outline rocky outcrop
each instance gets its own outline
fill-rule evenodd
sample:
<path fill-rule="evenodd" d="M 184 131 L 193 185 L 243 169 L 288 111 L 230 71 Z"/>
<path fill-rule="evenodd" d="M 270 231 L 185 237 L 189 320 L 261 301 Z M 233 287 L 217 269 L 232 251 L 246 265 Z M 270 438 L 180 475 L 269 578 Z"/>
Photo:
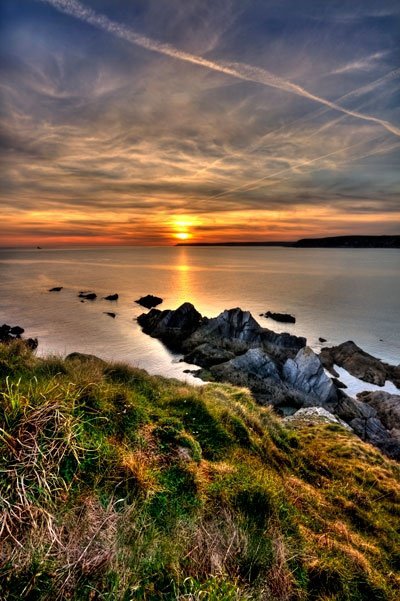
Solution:
<path fill-rule="evenodd" d="M 175 350 L 181 350 L 183 341 L 190 337 L 203 321 L 203 317 L 194 307 L 191 303 L 185 303 L 175 310 L 167 310 L 161 311 L 157 309 L 152 309 L 147 313 L 142 314 L 136 319 L 144 332 L 163 341 L 166 345 Z"/>
<path fill-rule="evenodd" d="M 223 348 L 216 347 L 209 343 L 199 344 L 193 351 L 186 354 L 183 360 L 188 363 L 197 365 L 201 367 L 208 368 L 215 365 L 229 361 L 235 357 L 234 353 Z"/>
<path fill-rule="evenodd" d="M 376 391 L 372 392 L 362 392 L 357 397 L 360 401 L 367 405 L 374 410 L 384 426 L 389 430 L 400 430 L 400 394 L 396 395 L 381 391 Z"/>
<path fill-rule="evenodd" d="M 247 387 L 258 392 L 266 392 L 271 384 L 281 383 L 281 379 L 274 361 L 260 348 L 251 348 L 247 352 L 232 359 L 224 363 L 213 366 L 210 370 L 211 373 L 216 379 Z"/>
<path fill-rule="evenodd" d="M 262 344 L 262 339 L 263 329 L 252 316 L 250 312 L 241 310 L 239 307 L 234 309 L 224 310 L 221 314 L 214 318 L 208 319 L 195 333 L 188 342 L 187 345 L 193 347 L 205 341 L 215 340 L 219 345 L 223 342 L 237 341 L 245 343 L 244 348 L 251 344 Z"/>
<path fill-rule="evenodd" d="M 148 309 L 154 308 L 163 302 L 163 299 L 159 297 L 149 294 L 147 296 L 141 297 L 135 301 L 136 303 L 141 305 Z"/>
<path fill-rule="evenodd" d="M 154 308 L 138 317 L 138 322 L 146 333 L 161 340 L 170 348 L 184 353 L 184 361 L 202 367 L 199 371 L 188 370 L 206 381 L 226 382 L 249 388 L 258 402 L 273 406 L 281 415 L 290 415 L 306 409 L 299 417 L 321 416 L 335 423 L 345 424 L 364 440 L 373 444 L 392 457 L 400 457 L 400 428 L 389 429 L 386 417 L 395 415 L 395 404 L 386 399 L 380 411 L 375 406 L 376 402 L 351 398 L 327 374 L 319 356 L 306 346 L 306 339 L 286 333 L 280 334 L 261 327 L 249 312 L 236 308 L 224 311 L 216 317 L 211 319 L 204 317 L 189 303 L 185 303 L 177 309 L 161 311 Z M 374 367 L 376 375 L 389 367 L 364 352 L 351 342 L 332 349 L 324 349 L 323 357 L 325 365 L 332 370 L 335 363 L 340 364 L 341 358 L 335 354 L 336 348 L 343 354 L 343 362 L 354 360 L 349 351 L 355 351 L 360 357 L 357 361 Z M 373 372 L 363 370 L 364 375 Z"/>
<path fill-rule="evenodd" d="M 283 372 L 284 380 L 295 388 L 305 393 L 310 395 L 322 403 L 336 400 L 337 396 L 335 387 L 331 379 L 326 374 L 319 358 L 308 346 L 299 351 L 294 359 L 289 358 L 283 366 Z"/>
<path fill-rule="evenodd" d="M 114 294 L 109 295 L 105 297 L 104 296 L 104 300 L 113 301 L 117 301 L 119 297 L 120 296 L 116 293 Z"/>
<path fill-rule="evenodd" d="M 185 343 L 185 349 L 191 350 L 204 343 L 212 341 L 213 346 L 223 346 L 236 354 L 243 353 L 250 347 L 260 347 L 278 359 L 287 353 L 294 354 L 306 344 L 306 339 L 286 333 L 279 334 L 262 327 L 253 317 L 250 312 L 237 308 L 223 311 L 223 312 L 215 318 L 207 319 Z"/>
<path fill-rule="evenodd" d="M 326 347 L 321 350 L 321 360 L 323 364 L 333 375 L 338 376 L 334 369 L 335 364 L 345 369 L 352 375 L 362 380 L 379 386 L 383 386 L 386 380 L 390 380 L 398 387 L 400 387 L 400 366 L 392 366 L 385 363 L 379 359 L 365 352 L 351 340 L 334 347 Z"/>
<path fill-rule="evenodd" d="M 268 311 L 266 313 L 262 314 L 260 314 L 260 316 L 272 319 L 278 322 L 287 323 L 295 323 L 296 319 L 293 315 L 285 313 L 280 313 Z"/>

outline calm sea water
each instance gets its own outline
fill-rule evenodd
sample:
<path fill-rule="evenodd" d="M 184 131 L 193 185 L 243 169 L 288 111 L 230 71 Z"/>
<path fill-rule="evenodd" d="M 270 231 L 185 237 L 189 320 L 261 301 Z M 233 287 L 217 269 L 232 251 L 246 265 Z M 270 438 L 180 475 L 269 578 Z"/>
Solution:
<path fill-rule="evenodd" d="M 39 354 L 65 354 L 75 351 L 91 353 L 107 359 L 125 361 L 154 373 L 187 378 L 183 371 L 188 366 L 182 363 L 159 342 L 142 333 L 135 319 L 144 310 L 133 300 L 150 292 L 165 299 L 160 308 L 175 308 L 185 301 L 191 301 L 203 315 L 214 316 L 225 309 L 238 306 L 253 313 L 262 325 L 279 332 L 286 331 L 307 337 L 309 345 L 316 350 L 320 349 L 319 336 L 326 338 L 329 344 L 337 344 L 350 339 L 367 351 L 393 364 L 400 363 L 400 252 L 395 250 L 293 249 L 283 248 L 169 247 L 131 247 L 61 250 L 0 250 L 0 322 L 24 326 L 27 336 L 39 337 Z M 257 316 L 267 310 L 293 313 L 298 321 L 295 325 L 284 325 Z M 101 299 L 81 303 L 76 294 L 81 290 L 93 290 L 101 297 L 115 292 L 121 296 L 114 304 Z M 47 289 L 57 285 L 65 287 L 60 293 L 49 293 Z M 103 311 L 116 311 L 116 320 L 104 315 Z"/>

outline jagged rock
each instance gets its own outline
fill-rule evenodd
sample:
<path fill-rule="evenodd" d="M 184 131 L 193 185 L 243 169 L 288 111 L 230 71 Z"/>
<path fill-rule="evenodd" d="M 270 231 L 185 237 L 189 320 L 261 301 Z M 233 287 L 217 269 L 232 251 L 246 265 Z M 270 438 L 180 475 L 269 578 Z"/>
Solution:
<path fill-rule="evenodd" d="M 352 341 L 348 341 L 335 347 L 326 347 L 321 350 L 321 360 L 323 364 L 332 374 L 338 376 L 334 371 L 334 364 L 344 368 L 352 375 L 365 381 L 379 386 L 383 386 L 386 380 L 391 380 L 396 386 L 400 388 L 400 366 L 394 366 L 386 364 L 377 358 L 365 352 Z"/>
<path fill-rule="evenodd" d="M 313 396 L 323 403 L 336 399 L 336 390 L 331 380 L 325 373 L 319 357 L 308 346 L 299 351 L 294 359 L 289 358 L 283 366 L 283 374 L 284 380 L 292 385 L 293 387 Z"/>
<path fill-rule="evenodd" d="M 235 308 L 224 311 L 215 318 L 208 319 L 206 324 L 201 327 L 196 333 L 192 340 L 200 339 L 206 341 L 211 339 L 224 340 L 238 340 L 247 344 L 252 343 L 261 343 L 263 330 L 253 317 L 249 311 L 243 311 L 239 308 Z"/>
<path fill-rule="evenodd" d="M 389 394 L 389 393 L 382 391 L 376 391 L 374 392 L 363 392 L 357 395 L 358 399 L 373 409 L 387 430 L 400 429 L 400 395 Z"/>
<path fill-rule="evenodd" d="M 201 324 L 203 319 L 201 315 L 194 307 L 191 303 L 185 303 L 175 310 L 167 310 L 161 311 L 157 309 L 152 309 L 147 313 L 142 314 L 136 319 L 144 332 L 163 341 L 168 346 L 173 349 L 180 350 L 183 341 L 191 335 Z"/>
<path fill-rule="evenodd" d="M 276 366 L 273 360 L 260 348 L 250 348 L 247 352 L 224 363 L 215 366 L 210 370 L 212 374 L 219 373 L 228 375 L 231 372 L 243 372 L 247 375 L 262 379 L 269 379 L 275 382 L 280 382 L 281 380 Z"/>
<path fill-rule="evenodd" d="M 216 347 L 208 343 L 205 343 L 200 345 L 184 356 L 184 361 L 188 363 L 195 364 L 207 368 L 217 364 L 226 362 L 235 357 L 234 353 L 225 349 Z"/>
<path fill-rule="evenodd" d="M 278 353 L 287 350 L 296 351 L 305 346 L 306 342 L 305 338 L 294 336 L 287 333 L 279 334 L 265 328 L 261 327 L 248 311 L 244 311 L 239 308 L 226 310 L 216 317 L 207 320 L 193 335 L 184 345 L 189 351 L 203 343 L 212 341 L 213 345 L 221 346 L 221 344 L 225 345 L 228 349 L 236 353 L 243 353 L 251 346 L 265 347 L 265 350 L 271 353 Z"/>
<path fill-rule="evenodd" d="M 278 322 L 285 323 L 294 323 L 296 322 L 296 318 L 290 314 L 284 313 L 280 313 L 268 311 L 264 314 L 260 314 L 266 318 L 270 318 Z"/>
<path fill-rule="evenodd" d="M 48 290 L 50 292 L 58 292 L 62 290 L 64 288 L 61 286 L 56 286 L 58 287 L 54 287 Z"/>
<path fill-rule="evenodd" d="M 335 414 L 348 423 L 357 418 L 366 419 L 377 416 L 376 410 L 360 400 L 354 399 L 342 392 L 341 392 L 337 402 L 332 405 L 332 409 Z"/>
<path fill-rule="evenodd" d="M 97 294 L 92 292 L 90 292 L 81 291 L 78 295 L 79 298 L 87 300 L 94 300 L 97 298 Z"/>
<path fill-rule="evenodd" d="M 104 296 L 104 300 L 113 301 L 114 301 L 118 300 L 119 296 L 117 293 L 116 294 L 112 294 L 105 297 Z"/>
<path fill-rule="evenodd" d="M 135 302 L 148 309 L 150 309 L 157 306 L 163 302 L 163 299 L 159 297 L 149 294 L 147 296 L 141 297 L 137 300 Z"/>
<path fill-rule="evenodd" d="M 276 366 L 273 360 L 260 348 L 251 348 L 247 352 L 224 363 L 218 364 L 211 367 L 208 372 L 199 374 L 206 379 L 209 372 L 214 380 L 228 382 L 235 385 L 250 388 L 258 399 L 264 404 L 272 404 L 273 400 L 287 404 L 291 404 L 291 398 L 288 402 L 287 395 L 275 394 L 276 386 L 280 386 L 281 380 Z M 259 397 L 260 394 L 264 396 L 261 400 Z"/>
<path fill-rule="evenodd" d="M 333 414 L 322 407 L 306 407 L 308 408 L 303 408 L 297 411 L 292 415 L 285 418 L 285 421 L 289 422 L 294 421 L 302 420 L 309 421 L 321 421 L 325 422 L 338 424 L 350 431 L 353 429 L 344 421 L 340 419 Z"/>

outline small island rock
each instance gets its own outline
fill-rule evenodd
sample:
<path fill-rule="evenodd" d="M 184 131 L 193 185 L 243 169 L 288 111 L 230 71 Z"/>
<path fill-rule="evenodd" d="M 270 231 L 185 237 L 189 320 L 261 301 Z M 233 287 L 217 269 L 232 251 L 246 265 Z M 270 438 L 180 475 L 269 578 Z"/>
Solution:
<path fill-rule="evenodd" d="M 163 299 L 159 297 L 149 294 L 147 296 L 141 297 L 135 301 L 136 303 L 141 305 L 148 309 L 154 308 L 163 302 Z"/>
<path fill-rule="evenodd" d="M 278 322 L 285 323 L 296 323 L 296 319 L 293 315 L 285 313 L 282 313 L 267 311 L 263 316 L 274 320 Z"/>

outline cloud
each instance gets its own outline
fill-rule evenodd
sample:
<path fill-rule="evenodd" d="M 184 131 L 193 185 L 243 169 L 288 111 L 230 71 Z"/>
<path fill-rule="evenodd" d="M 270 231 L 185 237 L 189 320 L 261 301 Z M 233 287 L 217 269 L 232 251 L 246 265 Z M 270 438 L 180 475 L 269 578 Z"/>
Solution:
<path fill-rule="evenodd" d="M 394 135 L 400 136 L 400 128 L 386 120 L 343 107 L 336 103 L 310 92 L 301 86 L 276 75 L 264 69 L 238 62 L 229 63 L 210 60 L 200 56 L 180 50 L 172 45 L 160 42 L 140 34 L 86 7 L 76 0 L 38 0 L 51 5 L 62 12 L 72 16 L 140 47 L 186 62 L 228 75 L 241 80 L 249 81 L 272 87 L 305 98 L 323 105 L 333 110 L 341 112 L 353 117 L 378 124 Z"/>
<path fill-rule="evenodd" d="M 372 68 L 376 67 L 376 63 L 383 57 L 387 56 L 388 51 L 379 51 L 381 52 L 376 52 L 368 56 L 357 59 L 337 68 L 330 73 L 335 75 L 346 73 L 362 70 L 369 70 Z"/>

